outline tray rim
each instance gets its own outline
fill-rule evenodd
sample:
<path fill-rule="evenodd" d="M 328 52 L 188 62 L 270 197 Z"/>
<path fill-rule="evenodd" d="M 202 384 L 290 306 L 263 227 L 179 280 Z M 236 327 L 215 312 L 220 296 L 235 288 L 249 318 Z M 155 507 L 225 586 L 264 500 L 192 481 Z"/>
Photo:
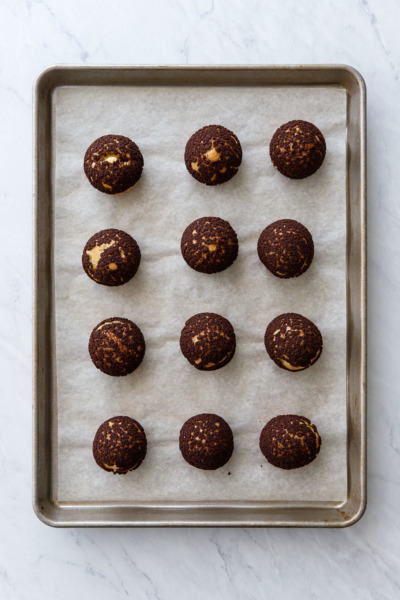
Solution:
<path fill-rule="evenodd" d="M 364 515 L 367 500 L 366 487 L 366 130 L 366 86 L 361 74 L 351 66 L 339 64 L 312 64 L 308 65 L 151 65 L 145 66 L 117 65 L 112 66 L 56 65 L 48 67 L 39 74 L 34 84 L 34 129 L 33 134 L 34 186 L 33 313 L 33 509 L 38 518 L 47 525 L 55 527 L 124 527 L 128 526 L 153 527 L 189 526 L 256 527 L 347 527 L 357 522 Z M 335 82 L 311 82 L 314 75 L 333 77 L 338 72 L 359 91 L 359 192 L 358 196 L 360 223 L 360 269 L 359 294 L 360 308 L 359 373 L 360 381 L 359 398 L 355 400 L 360 418 L 358 436 L 360 460 L 358 488 L 359 496 L 354 506 L 348 506 L 351 502 L 351 489 L 346 500 L 342 502 L 310 502 L 194 503 L 111 503 L 64 503 L 55 501 L 51 496 L 50 487 L 39 480 L 39 471 L 48 468 L 46 484 L 50 483 L 50 456 L 43 454 L 43 446 L 50 443 L 43 435 L 51 426 L 52 419 L 51 408 L 38 390 L 43 367 L 39 339 L 43 309 L 39 306 L 40 298 L 41 238 L 39 228 L 39 219 L 42 203 L 39 199 L 45 165 L 38 159 L 44 152 L 39 146 L 39 131 L 44 119 L 48 119 L 46 126 L 51 128 L 50 115 L 43 112 L 41 105 L 47 101 L 51 110 L 51 93 L 57 87 L 63 85 L 117 85 L 112 83 L 65 83 L 66 79 L 79 73 L 94 77 L 100 75 L 106 80 L 114 75 L 122 76 L 125 72 L 132 76 L 136 74 L 155 76 L 194 74 L 223 73 L 228 76 L 247 73 L 256 74 L 275 73 L 287 78 L 304 76 L 305 81 L 240 83 L 226 82 L 200 83 L 181 82 L 180 85 L 233 85 L 240 86 L 265 85 L 335 85 Z M 242 515 L 228 518 L 212 517 L 210 511 L 218 513 L 229 507 L 239 511 L 250 510 L 247 517 Z M 106 514 L 117 506 L 121 519 L 93 518 L 88 511 L 96 509 Z M 321 511 L 321 518 L 301 519 L 297 513 L 306 506 L 309 510 L 310 506 Z M 275 508 L 283 513 L 275 519 L 251 515 L 251 511 L 260 511 Z M 156 519 L 143 518 L 141 511 L 153 507 L 161 512 Z M 178 507 L 181 518 L 173 518 L 164 516 Z M 145 85 L 178 85 L 167 80 Z M 47 385 L 53 388 L 46 392 L 51 395 L 55 385 L 50 375 Z M 46 239 L 50 257 L 51 253 L 51 239 Z M 189 510 L 200 511 L 202 516 L 193 515 Z M 124 513 L 136 511 L 136 518 Z M 88 514 L 82 519 L 79 511 Z M 131 82 L 120 85 L 136 85 Z M 44 457 L 45 467 L 40 464 Z M 349 211 L 349 188 L 347 194 Z M 325 510 L 327 518 L 322 519 Z"/>

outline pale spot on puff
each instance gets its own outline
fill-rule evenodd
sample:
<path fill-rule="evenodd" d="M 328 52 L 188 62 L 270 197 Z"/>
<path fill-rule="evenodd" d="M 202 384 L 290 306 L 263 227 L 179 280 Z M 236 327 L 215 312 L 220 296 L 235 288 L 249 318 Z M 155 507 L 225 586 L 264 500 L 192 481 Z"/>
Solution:
<path fill-rule="evenodd" d="M 103 252 L 103 251 L 116 244 L 116 240 L 112 240 L 111 242 L 98 245 L 95 246 L 89 250 L 86 251 L 89 257 L 89 259 L 94 269 L 96 269 L 99 261 Z"/>
<path fill-rule="evenodd" d="M 219 153 L 212 145 L 211 149 L 204 154 L 205 157 L 212 162 L 215 162 L 219 160 L 220 159 L 221 153 Z"/>

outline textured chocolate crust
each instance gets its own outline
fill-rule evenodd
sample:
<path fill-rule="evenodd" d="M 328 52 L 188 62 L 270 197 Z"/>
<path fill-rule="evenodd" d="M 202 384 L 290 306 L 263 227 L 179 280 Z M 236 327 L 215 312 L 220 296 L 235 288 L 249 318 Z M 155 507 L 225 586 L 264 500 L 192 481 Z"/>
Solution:
<path fill-rule="evenodd" d="M 96 462 L 103 470 L 119 474 L 124 474 L 138 468 L 146 456 L 147 442 L 145 433 L 141 425 L 135 420 L 126 416 L 116 416 L 104 422 L 97 430 L 93 443 L 93 455 Z"/>
<path fill-rule="evenodd" d="M 90 356 L 95 366 L 105 374 L 113 376 L 124 376 L 133 372 L 141 363 L 143 359 L 145 351 L 145 341 L 142 332 L 136 324 L 125 318 L 113 317 L 102 321 L 93 329 L 89 341 L 89 350 Z"/>
<path fill-rule="evenodd" d="M 228 364 L 233 357 L 236 345 L 236 340 L 234 330 L 230 322 L 220 315 L 213 313 L 200 313 L 193 316 L 187 320 L 180 336 L 180 344 L 181 350 L 186 359 L 196 368 L 203 371 L 210 371 L 219 369 Z"/>
<path fill-rule="evenodd" d="M 122 193 L 133 187 L 140 178 L 144 164 L 143 157 L 137 145 L 127 137 L 119 135 L 104 135 L 95 140 L 86 151 L 84 159 L 84 171 L 88 179 L 94 188 L 102 192 L 112 195 Z"/>
<path fill-rule="evenodd" d="M 278 316 L 270 322 L 266 330 L 264 340 L 266 349 L 271 359 L 281 368 L 291 371 L 297 371 L 306 369 L 317 361 L 321 354 L 323 345 L 321 333 L 316 325 L 311 321 L 302 315 L 294 313 L 286 313 Z"/>
<path fill-rule="evenodd" d="M 312 261 L 314 253 L 314 246 L 311 234 L 305 226 L 295 220 L 283 219 L 275 222 L 266 227 L 260 235 L 257 248 L 259 257 L 261 261 L 269 271 L 278 277 L 287 279 L 288 278 L 298 277 L 308 269 Z"/>
<path fill-rule="evenodd" d="M 183 458 L 191 465 L 199 469 L 208 470 L 215 470 L 226 464 L 232 455 L 234 447 L 233 435 L 230 427 L 224 419 L 217 415 L 204 413 L 192 417 L 185 422 L 180 431 L 179 445 Z"/>
<path fill-rule="evenodd" d="M 273 418 L 266 424 L 261 433 L 259 442 L 261 451 L 267 460 L 273 465 L 280 468 L 289 470 L 302 467 L 312 462 L 320 451 L 321 439 L 318 433 L 316 426 L 311 423 L 309 419 L 296 415 L 281 415 Z"/>
<path fill-rule="evenodd" d="M 181 243 L 181 249 L 182 255 L 187 264 L 196 271 L 210 274 L 220 272 L 226 269 L 236 260 L 238 253 L 238 239 L 236 233 L 228 222 L 218 217 L 203 217 L 192 222 L 185 230 L 182 236 Z"/>
<path fill-rule="evenodd" d="M 192 176 L 200 182 L 210 186 L 220 184 L 226 182 L 232 178 L 237 172 L 242 160 L 242 150 L 239 140 L 233 132 L 220 125 L 209 125 L 195 132 L 189 139 L 186 145 L 184 157 L 187 169 Z"/>
<path fill-rule="evenodd" d="M 136 241 L 128 234 L 122 230 L 112 229 L 107 229 L 98 232 L 91 237 L 85 245 L 82 256 L 82 262 L 83 268 L 89 277 L 94 281 L 100 284 L 108 286 L 119 286 L 129 281 L 136 273 L 140 263 L 141 255 L 139 247 Z"/>
<path fill-rule="evenodd" d="M 326 145 L 324 137 L 321 132 L 316 126 L 309 122 L 301 120 L 293 120 L 279 127 L 274 134 L 270 143 L 270 155 L 273 165 L 284 175 L 292 179 L 302 179 L 311 175 L 317 171 L 321 166 L 325 157 L 326 151 Z"/>

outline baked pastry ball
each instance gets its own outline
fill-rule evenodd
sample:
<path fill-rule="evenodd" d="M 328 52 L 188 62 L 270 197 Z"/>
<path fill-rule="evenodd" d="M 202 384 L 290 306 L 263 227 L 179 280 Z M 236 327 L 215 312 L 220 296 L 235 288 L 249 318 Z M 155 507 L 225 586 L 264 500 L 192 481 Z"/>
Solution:
<path fill-rule="evenodd" d="M 134 186 L 140 178 L 144 164 L 143 157 L 137 145 L 127 137 L 119 135 L 104 135 L 95 140 L 89 147 L 86 152 L 84 158 L 84 172 L 92 186 L 104 193 L 113 195 L 122 193 L 128 190 Z"/>
<path fill-rule="evenodd" d="M 269 271 L 278 277 L 286 279 L 296 277 L 307 271 L 312 261 L 314 253 L 314 246 L 311 234 L 305 226 L 295 220 L 287 219 L 283 219 L 274 222 L 266 227 L 260 235 L 257 248 L 259 257 L 261 261 Z"/>
<path fill-rule="evenodd" d="M 266 424 L 261 433 L 259 442 L 261 451 L 267 460 L 273 465 L 282 469 L 293 469 L 302 467 L 312 462 L 320 451 L 321 439 L 316 427 L 306 417 L 295 415 L 280 415 L 273 418 Z"/>
<path fill-rule="evenodd" d="M 203 413 L 192 417 L 185 422 L 180 431 L 179 445 L 183 458 L 191 465 L 199 469 L 208 470 L 215 470 L 226 464 L 232 455 L 234 446 L 233 435 L 230 427 L 224 419 L 217 415 L 213 414 Z"/>
<path fill-rule="evenodd" d="M 125 318 L 113 317 L 102 321 L 94 328 L 90 336 L 89 343 L 89 354 L 95 366 L 105 374 L 113 376 L 124 376 L 129 374 L 139 367 L 143 359 L 145 351 L 145 341 L 142 333 L 138 326 L 130 320 Z"/>
<path fill-rule="evenodd" d="M 190 267 L 196 271 L 209 274 L 220 272 L 226 269 L 236 260 L 238 253 L 238 239 L 236 233 L 229 223 L 229 222 L 217 217 L 203 217 L 192 222 L 185 230 L 181 239 L 181 250 L 183 258 Z"/>
<path fill-rule="evenodd" d="M 210 371 L 219 369 L 229 363 L 233 357 L 236 345 L 236 340 L 234 330 L 231 324 L 226 318 L 214 313 L 200 313 L 193 316 L 187 320 L 180 336 L 180 346 L 182 353 L 185 357 L 196 369 L 204 371 Z"/>
<path fill-rule="evenodd" d="M 294 120 L 284 124 L 275 131 L 270 143 L 270 155 L 273 165 L 284 175 L 292 179 L 303 179 L 315 173 L 321 166 L 325 157 L 326 151 L 326 145 L 324 137 L 320 130 L 316 126 L 309 122 L 301 120 Z"/>
<path fill-rule="evenodd" d="M 82 256 L 82 262 L 83 268 L 88 276 L 94 281 L 100 284 L 108 286 L 119 286 L 129 281 L 137 273 L 141 258 L 141 253 L 137 242 L 128 234 L 122 230 L 114 229 L 107 229 L 98 232 L 89 239 L 84 248 Z"/>
<path fill-rule="evenodd" d="M 96 462 L 102 469 L 118 474 L 123 474 L 136 469 L 140 466 L 146 455 L 147 443 L 146 436 L 143 428 L 136 420 L 126 416 L 117 416 L 109 419 L 102 424 L 97 430 L 92 446 L 94 458 Z"/>
<path fill-rule="evenodd" d="M 281 368 L 291 371 L 298 371 L 306 369 L 315 363 L 321 355 L 323 345 L 321 333 L 316 325 L 311 321 L 302 315 L 294 313 L 286 313 L 280 315 L 273 319 L 267 327 L 265 334 L 264 341 L 266 349 L 271 359 Z"/>
<path fill-rule="evenodd" d="M 228 129 L 220 125 L 208 125 L 198 130 L 191 136 L 186 144 L 184 158 L 187 169 L 192 176 L 198 181 L 210 186 L 224 183 L 230 180 L 237 172 L 242 160 L 242 151 L 240 142 L 234 133 Z"/>

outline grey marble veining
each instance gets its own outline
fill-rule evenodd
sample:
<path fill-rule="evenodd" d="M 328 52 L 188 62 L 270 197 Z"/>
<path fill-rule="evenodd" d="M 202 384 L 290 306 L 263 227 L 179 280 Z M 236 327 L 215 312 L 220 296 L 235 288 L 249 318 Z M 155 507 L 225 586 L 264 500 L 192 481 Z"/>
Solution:
<path fill-rule="evenodd" d="M 381 600 L 400 599 L 400 417 L 398 385 L 400 270 L 400 147 L 397 139 L 400 128 L 400 38 L 398 31 L 400 4 L 395 0 L 339 0 L 335 2 L 236 0 L 182 0 L 134 2 L 95 0 L 60 2 L 49 0 L 1 0 L 0 7 L 1 26 L 0 95 L 2 143 L 0 147 L 1 180 L 0 201 L 1 254 L 0 319 L 1 326 L 0 431 L 0 598 L 15 600 L 90 598 L 181 599 L 213 598 L 262 599 L 270 597 Z M 32 82 L 42 68 L 59 63 L 82 64 L 176 64 L 349 63 L 361 71 L 366 80 L 368 92 L 369 378 L 369 506 L 360 523 L 346 530 L 173 530 L 50 530 L 35 518 L 31 506 L 31 230 Z"/>

